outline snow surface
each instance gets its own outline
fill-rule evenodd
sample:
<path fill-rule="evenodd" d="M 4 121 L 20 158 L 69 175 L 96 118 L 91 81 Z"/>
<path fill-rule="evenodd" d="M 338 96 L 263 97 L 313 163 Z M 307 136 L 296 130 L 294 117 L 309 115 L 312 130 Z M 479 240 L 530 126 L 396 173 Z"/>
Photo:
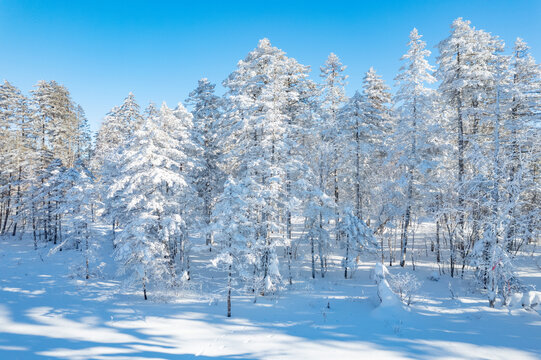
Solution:
<path fill-rule="evenodd" d="M 423 282 L 411 307 L 396 303 L 379 306 L 376 284 L 370 275 L 375 266 L 375 262 L 362 262 L 352 279 L 344 280 L 338 266 L 323 279 L 297 281 L 290 290 L 277 297 L 258 297 L 255 305 L 251 296 L 236 295 L 233 299 L 233 318 L 225 317 L 225 297 L 214 297 L 196 283 L 204 278 L 223 281 L 209 269 L 204 275 L 194 272 L 192 289 L 180 291 L 176 297 L 152 294 L 149 301 L 143 301 L 142 294 L 122 291 L 119 282 L 97 278 L 85 281 L 68 274 L 66 263 L 74 262 L 75 252 L 66 251 L 47 256 L 48 248 L 33 250 L 30 240 L 0 239 L 0 359 L 139 359 L 405 359 L 541 359 L 541 317 L 536 310 L 526 309 L 521 306 L 489 308 L 485 295 L 472 292 L 467 280 L 452 279 L 446 274 L 440 276 L 438 281 L 429 280 L 435 267 L 418 260 L 414 274 Z M 525 283 L 541 286 L 541 273 L 530 257 L 519 269 Z M 309 279 L 309 269 L 298 268 L 298 279 Z M 395 266 L 386 268 L 393 274 L 409 271 Z M 111 252 L 105 245 L 104 253 Z M 451 297 L 450 286 L 456 297 Z"/>

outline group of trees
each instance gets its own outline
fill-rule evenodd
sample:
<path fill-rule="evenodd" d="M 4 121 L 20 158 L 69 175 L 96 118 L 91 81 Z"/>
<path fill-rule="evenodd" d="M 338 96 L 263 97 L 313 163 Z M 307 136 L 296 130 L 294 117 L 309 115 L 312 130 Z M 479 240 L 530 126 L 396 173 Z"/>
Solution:
<path fill-rule="evenodd" d="M 405 267 L 417 224 L 421 220 L 435 224 L 431 249 L 441 270 L 455 276 L 472 266 L 493 305 L 498 294 L 506 297 L 516 284 L 511 259 L 524 243 L 535 241 L 540 231 L 539 190 L 541 91 L 541 71 L 522 40 L 517 38 L 511 55 L 505 55 L 503 41 L 459 18 L 453 22 L 450 36 L 438 44 L 437 69 L 428 62 L 430 53 L 416 28 L 411 33 L 394 94 L 372 67 L 366 72 L 359 90 L 350 99 L 346 95 L 346 68 L 332 52 L 320 70 L 320 83 L 309 78 L 309 69 L 263 39 L 238 65 L 223 83 L 225 95 L 215 95 L 215 86 L 203 78 L 186 101 L 191 113 L 180 102 L 175 109 L 151 104 L 142 112 L 131 94 L 104 118 L 91 155 L 89 129 L 82 109 L 72 102 L 66 89 L 54 82 L 39 82 L 29 100 L 7 82 L 0 89 L 1 184 L 0 232 L 32 231 L 35 243 L 52 241 L 61 247 L 78 247 L 85 253 L 87 278 L 91 251 L 96 245 L 90 223 L 97 218 L 109 224 L 119 268 L 146 291 L 157 283 L 174 285 L 190 280 L 190 254 L 193 242 L 205 243 L 213 258 L 213 264 L 227 272 L 228 316 L 231 312 L 230 297 L 236 281 L 255 296 L 272 293 L 293 282 L 292 262 L 308 260 L 312 277 L 325 277 L 332 256 L 341 255 L 344 278 L 350 278 L 362 251 L 375 251 L 382 259 Z M 398 260 L 393 242 L 399 239 Z M 300 236 L 294 232 L 294 224 L 300 228 Z M 300 244 L 307 253 L 299 255 Z"/>
<path fill-rule="evenodd" d="M 89 125 L 82 108 L 73 102 L 67 89 L 54 81 L 47 82 L 41 81 L 36 84 L 29 97 L 24 96 L 16 87 L 6 81 L 0 87 L 0 171 L 0 233 L 15 235 L 31 231 L 36 245 L 41 241 L 50 241 L 57 244 L 61 236 L 65 213 L 68 212 L 60 200 L 78 177 L 72 172 L 91 158 L 91 135 Z"/>

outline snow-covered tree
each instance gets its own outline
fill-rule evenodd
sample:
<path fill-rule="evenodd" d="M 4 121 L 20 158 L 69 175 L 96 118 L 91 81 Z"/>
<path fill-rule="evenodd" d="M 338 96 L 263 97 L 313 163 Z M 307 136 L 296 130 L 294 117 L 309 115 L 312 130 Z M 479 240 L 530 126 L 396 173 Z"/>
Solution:
<path fill-rule="evenodd" d="M 505 193 L 507 198 L 509 223 L 507 229 L 505 240 L 510 250 L 520 248 L 521 244 L 535 238 L 540 230 L 539 223 L 540 213 L 539 206 L 535 205 L 540 197 L 539 188 L 538 161 L 541 151 L 537 138 L 541 135 L 538 124 L 541 111 L 541 68 L 530 54 L 528 45 L 519 37 L 515 42 L 509 72 L 510 79 L 508 93 L 510 103 L 508 112 L 504 114 L 505 120 L 502 125 L 502 152 L 507 160 L 504 170 L 508 178 L 505 187 Z"/>
<path fill-rule="evenodd" d="M 220 114 L 220 98 L 215 95 L 215 85 L 210 83 L 206 78 L 199 80 L 197 88 L 190 93 L 186 103 L 192 106 L 195 139 L 202 150 L 201 169 L 197 177 L 197 187 L 199 195 L 203 201 L 203 222 L 205 226 L 202 230 L 205 236 L 206 245 L 212 248 L 211 216 L 215 200 L 217 196 L 221 191 L 223 177 L 218 167 L 219 150 L 217 137 Z"/>
<path fill-rule="evenodd" d="M 456 243 L 453 249 L 459 250 L 462 256 L 464 269 L 469 253 L 481 232 L 482 214 L 479 204 L 486 191 L 482 188 L 489 170 L 488 163 L 482 155 L 487 153 L 484 148 L 487 143 L 485 139 L 490 137 L 490 128 L 488 119 L 494 99 L 494 78 L 498 61 L 498 53 L 502 51 L 503 45 L 500 40 L 488 33 L 471 27 L 469 22 L 459 18 L 453 22 L 451 36 L 439 43 L 438 69 L 436 75 L 440 81 L 439 90 L 446 108 L 447 118 L 447 129 L 456 133 L 456 139 L 452 144 L 455 150 L 457 180 L 454 186 L 456 195 L 456 203 L 448 208 L 453 210 L 449 215 L 456 223 L 456 232 L 453 236 Z M 451 275 L 454 275 L 454 260 L 457 256 L 452 252 Z"/>
<path fill-rule="evenodd" d="M 63 86 L 54 81 L 47 82 L 43 81 L 39 81 L 32 92 L 32 97 L 35 113 L 36 121 L 34 121 L 37 126 L 36 132 L 40 133 L 40 143 L 39 148 L 41 153 L 42 163 L 42 170 L 53 157 L 61 160 L 63 165 L 67 167 L 72 167 L 76 159 L 77 146 L 79 142 L 79 124 L 76 112 L 76 107 L 71 98 L 69 91 Z"/>
<path fill-rule="evenodd" d="M 6 81 L 0 86 L 0 162 L 2 166 L 0 170 L 0 234 L 4 234 L 12 226 L 12 235 L 16 234 L 18 225 L 23 223 L 24 215 L 24 208 L 22 200 L 31 176 L 35 159 L 27 100 L 16 87 Z"/>
<path fill-rule="evenodd" d="M 345 255 L 342 262 L 345 278 L 351 278 L 356 267 L 357 257 L 363 252 L 373 252 L 378 248 L 378 244 L 371 229 L 366 224 L 366 223 L 356 216 L 354 209 L 347 207 L 342 212 L 342 216 L 338 228 L 341 234 L 342 243 L 345 250 Z"/>
<path fill-rule="evenodd" d="M 96 137 L 94 155 L 91 163 L 93 172 L 100 180 L 100 192 L 102 195 L 104 207 L 104 216 L 109 219 L 112 226 L 112 237 L 114 243 L 116 228 L 120 225 L 119 220 L 115 215 L 121 211 L 112 212 L 112 202 L 114 198 L 109 197 L 109 189 L 112 184 L 119 175 L 120 163 L 119 165 L 121 151 L 128 143 L 142 122 L 142 117 L 140 114 L 138 105 L 132 92 L 130 92 L 120 107 L 114 107 L 105 117 Z"/>
<path fill-rule="evenodd" d="M 92 147 L 92 135 L 89 123 L 83 108 L 79 105 L 75 108 L 78 129 L 77 133 L 76 146 L 76 156 L 77 161 L 82 160 L 89 165 L 93 150 Z"/>
<path fill-rule="evenodd" d="M 96 259 L 97 251 L 100 245 L 98 241 L 98 234 L 93 230 L 92 223 L 94 218 L 93 209 L 97 200 L 95 184 L 95 179 L 82 160 L 79 160 L 74 167 L 67 169 L 59 174 L 58 186 L 62 189 L 56 189 L 59 197 L 59 205 L 56 211 L 56 215 L 60 216 L 62 220 L 63 237 L 62 242 L 50 251 L 52 252 L 65 249 L 73 249 L 80 250 L 83 258 L 84 275 L 86 279 L 90 279 L 91 265 Z"/>
<path fill-rule="evenodd" d="M 142 284 L 145 300 L 147 297 L 147 287 L 152 283 L 173 283 L 176 273 L 174 259 L 178 246 L 183 247 L 178 242 L 186 238 L 185 216 L 190 216 L 186 209 L 181 208 L 182 200 L 191 197 L 192 190 L 183 173 L 190 170 L 190 162 L 180 145 L 185 130 L 171 110 L 164 104 L 161 109 L 159 117 L 149 117 L 135 133 L 121 154 L 119 175 L 111 186 L 109 197 L 113 199 L 113 211 L 118 208 L 122 209 L 122 213 L 114 213 L 120 219 L 123 227 L 116 240 L 115 258 L 121 263 L 120 270 L 128 276 L 130 280 Z"/>
<path fill-rule="evenodd" d="M 394 101 L 397 107 L 398 120 L 394 130 L 392 156 L 398 175 L 399 191 L 401 195 L 400 203 L 404 204 L 402 209 L 401 252 L 400 266 L 405 265 L 409 231 L 414 213 L 419 211 L 428 198 L 428 178 L 430 170 L 433 166 L 435 150 L 433 138 L 437 130 L 433 123 L 435 95 L 434 91 L 425 86 L 436 81 L 432 74 L 433 69 L 427 59 L 431 52 L 425 49 L 426 45 L 415 28 L 411 31 L 408 52 L 401 58 L 404 62 L 396 79 L 398 88 Z"/>
<path fill-rule="evenodd" d="M 28 194 L 28 198 L 25 201 L 32 204 L 33 213 L 32 216 L 35 246 L 40 242 L 52 242 L 55 246 L 61 238 L 61 215 L 57 211 L 59 207 L 66 184 L 62 183 L 62 175 L 66 170 L 60 159 L 53 159 L 44 170 L 39 173 L 32 185 Z"/>
<path fill-rule="evenodd" d="M 363 217 L 369 225 L 372 217 L 376 218 L 383 212 L 378 207 L 377 196 L 382 194 L 383 191 L 381 185 L 386 182 L 382 181 L 386 176 L 384 169 L 384 159 L 388 151 L 386 140 L 392 129 L 391 96 L 389 88 L 380 76 L 376 72 L 372 66 L 363 78 L 362 89 L 363 120 L 360 131 L 361 142 L 365 144 L 364 150 L 368 152 L 366 164 L 370 173 L 370 177 L 364 180 L 368 184 L 369 192 L 365 197 L 366 206 L 371 209 L 371 213 Z M 384 217 L 376 220 L 376 229 L 383 224 L 387 223 L 388 219 L 385 215 Z M 379 206 L 385 206 L 385 201 L 381 201 Z"/>
<path fill-rule="evenodd" d="M 224 185 L 224 190 L 217 200 L 212 212 L 212 227 L 216 234 L 216 242 L 221 245 L 216 256 L 212 261 L 213 265 L 224 269 L 227 273 L 227 281 L 226 285 L 227 299 L 227 316 L 231 318 L 231 296 L 237 281 L 241 281 L 245 288 L 253 287 L 251 283 L 254 261 L 249 248 L 254 235 L 252 223 L 255 220 L 251 218 L 251 210 L 248 205 L 249 187 L 244 184 L 237 184 L 232 180 L 228 180 Z"/>
<path fill-rule="evenodd" d="M 264 293 L 273 292 L 281 287 L 282 283 L 277 252 L 277 248 L 286 245 L 284 233 L 288 226 L 283 222 L 287 216 L 288 204 L 292 202 L 291 193 L 287 189 L 288 179 L 296 165 L 290 150 L 288 116 L 284 111 L 290 104 L 292 76 L 285 71 L 288 60 L 283 51 L 272 46 L 266 38 L 259 42 L 258 47 L 249 53 L 245 60 L 239 61 L 236 71 L 232 73 L 223 84 L 228 90 L 226 95 L 227 107 L 223 124 L 229 133 L 227 142 L 223 145 L 226 172 L 238 183 L 249 184 L 250 199 L 255 238 L 251 240 L 250 250 L 257 262 L 254 266 L 254 291 Z"/>
<path fill-rule="evenodd" d="M 180 176 L 183 178 L 187 185 L 186 191 L 181 194 L 177 200 L 180 210 L 180 214 L 183 219 L 182 235 L 179 241 L 179 245 L 174 252 L 177 256 L 180 269 L 183 273 L 183 279 L 190 279 L 190 253 L 191 249 L 190 234 L 195 232 L 199 232 L 202 226 L 201 215 L 202 202 L 197 195 L 197 179 L 204 165 L 202 159 L 202 149 L 194 138 L 193 119 L 193 115 L 179 102 L 176 108 L 171 112 L 176 121 L 165 121 L 171 126 L 167 128 L 178 142 L 179 149 L 183 153 L 180 171 Z M 167 108 L 162 107 L 160 111 L 161 117 L 170 117 Z"/>
<path fill-rule="evenodd" d="M 102 172 L 102 167 L 108 165 L 104 163 L 116 154 L 121 146 L 125 145 L 143 121 L 139 106 L 136 101 L 134 95 L 130 92 L 128 96 L 124 99 L 123 104 L 119 107 L 115 107 L 108 113 L 103 121 L 96 137 L 95 153 L 93 159 L 93 168 L 98 172 Z"/>
<path fill-rule="evenodd" d="M 320 68 L 321 72 L 320 76 L 323 80 L 321 106 L 321 125 L 320 130 L 322 137 L 322 141 L 325 145 L 324 149 L 327 153 L 325 156 L 325 165 L 327 172 L 325 179 L 328 183 L 324 185 L 332 195 L 335 202 L 335 208 L 337 212 L 335 220 L 335 227 L 338 227 L 339 217 L 340 189 L 340 181 L 342 166 L 343 159 L 340 152 L 341 142 L 341 125 L 339 122 L 339 110 L 347 99 L 345 92 L 346 81 L 348 76 L 343 73 L 346 68 L 335 54 L 331 53 L 328 57 L 324 65 Z M 336 239 L 339 240 L 339 232 L 336 228 L 335 233 Z"/>

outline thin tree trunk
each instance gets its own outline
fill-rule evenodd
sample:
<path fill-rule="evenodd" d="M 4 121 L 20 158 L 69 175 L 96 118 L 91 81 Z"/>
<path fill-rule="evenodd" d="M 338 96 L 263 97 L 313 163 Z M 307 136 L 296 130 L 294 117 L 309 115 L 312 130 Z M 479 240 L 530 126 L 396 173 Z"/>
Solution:
<path fill-rule="evenodd" d="M 231 296 L 232 276 L 232 266 L 230 263 L 229 267 L 228 278 L 228 286 L 227 305 L 227 317 L 231 317 Z"/>
<path fill-rule="evenodd" d="M 85 253 L 86 271 L 86 279 L 89 279 L 89 253 L 88 255 L 89 249 L 89 242 L 88 226 L 85 222 Z"/>
<path fill-rule="evenodd" d="M 147 280 L 143 279 L 143 286 L 144 300 L 147 300 L 147 294 L 146 285 L 146 281 Z"/>
<path fill-rule="evenodd" d="M 1 230 L 0 233 L 3 234 L 5 233 L 10 213 L 11 199 L 11 179 L 12 177 L 11 172 L 8 180 L 7 201 L 5 213 L 3 225 Z"/>
<path fill-rule="evenodd" d="M 292 285 L 292 271 L 291 267 L 292 263 L 292 257 L 293 251 L 292 253 L 292 248 L 291 244 L 286 248 L 288 260 L 288 279 L 289 285 Z"/>
<path fill-rule="evenodd" d="M 349 254 L 349 238 L 347 238 L 346 245 L 346 252 L 344 264 L 344 275 L 345 279 L 348 279 L 348 270 Z"/>
<path fill-rule="evenodd" d="M 314 240 L 313 236 L 310 237 L 311 251 L 311 262 L 312 274 L 312 278 L 315 279 L 315 257 Z"/>

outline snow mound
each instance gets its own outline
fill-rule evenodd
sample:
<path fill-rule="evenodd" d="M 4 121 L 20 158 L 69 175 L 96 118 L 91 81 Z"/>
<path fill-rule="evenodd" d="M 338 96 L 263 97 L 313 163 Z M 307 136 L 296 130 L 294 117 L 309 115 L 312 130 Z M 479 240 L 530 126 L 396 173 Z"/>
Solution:
<path fill-rule="evenodd" d="M 391 274 L 389 272 L 388 270 L 385 265 L 384 266 L 381 262 L 377 262 L 374 268 L 371 272 L 370 275 L 370 279 L 375 280 L 377 284 L 379 279 L 384 279 Z"/>
<path fill-rule="evenodd" d="M 391 275 L 390 274 L 387 268 L 383 264 L 378 262 L 375 266 L 371 273 L 371 278 L 376 282 L 377 286 L 377 293 L 380 300 L 380 307 L 402 307 L 402 303 L 397 295 L 392 290 L 386 278 L 386 277 Z"/>
<path fill-rule="evenodd" d="M 527 291 L 523 293 L 517 293 L 513 294 L 509 303 L 509 307 L 512 308 L 522 307 L 527 308 L 533 308 L 538 307 L 541 303 L 541 291 Z"/>

